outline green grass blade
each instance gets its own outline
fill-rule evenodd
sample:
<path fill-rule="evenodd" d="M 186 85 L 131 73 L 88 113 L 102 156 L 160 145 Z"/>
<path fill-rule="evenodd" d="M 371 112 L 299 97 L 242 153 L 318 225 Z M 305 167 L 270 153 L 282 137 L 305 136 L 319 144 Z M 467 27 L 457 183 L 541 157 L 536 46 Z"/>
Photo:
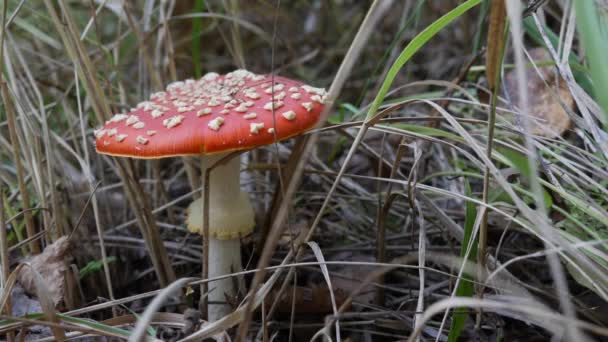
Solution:
<path fill-rule="evenodd" d="M 200 78 L 202 75 L 201 47 L 201 39 L 203 28 L 203 18 L 199 17 L 192 18 L 192 30 L 191 39 L 192 57 L 194 69 L 194 73 L 196 78 Z M 199 13 L 204 11 L 206 6 L 205 0 L 196 0 L 194 6 L 194 12 Z"/>
<path fill-rule="evenodd" d="M 377 112 L 392 84 L 397 74 L 409 59 L 433 37 L 441 30 L 472 8 L 479 4 L 482 0 L 468 0 L 441 17 L 434 22 L 424 30 L 417 35 L 404 49 L 391 67 L 378 93 L 367 114 L 367 119 L 372 118 Z"/>
<path fill-rule="evenodd" d="M 460 255 L 463 259 L 466 255 L 467 249 L 471 240 L 474 226 L 477 214 L 477 210 L 474 202 L 467 201 L 465 207 L 465 214 L 464 237 L 461 247 Z M 458 341 L 468 315 L 466 308 L 455 308 L 451 324 L 450 331 L 447 342 Z M 474 293 L 474 288 L 471 276 L 463 275 L 463 279 L 456 290 L 456 296 L 461 297 L 472 297 Z M 478 242 L 474 241 L 469 254 L 468 260 L 474 262 L 476 259 Z M 472 193 L 468 179 L 465 178 L 465 193 L 467 197 L 472 197 Z"/>
<path fill-rule="evenodd" d="M 599 2 L 586 0 L 575 0 L 575 7 L 577 18 L 577 27 L 583 46 L 585 50 L 588 64 L 593 82 L 594 92 L 596 96 L 596 100 L 603 109 L 604 113 L 603 123 L 605 128 L 608 128 L 608 96 L 604 95 L 605 90 L 608 89 L 608 70 L 606 67 L 606 62 L 608 54 L 608 8 L 602 8 L 603 4 L 598 6 Z"/>
<path fill-rule="evenodd" d="M 589 72 L 583 65 L 579 63 L 579 57 L 572 51 L 569 56 L 569 63 L 577 83 L 588 93 L 593 94 L 593 86 Z M 528 17 L 523 20 L 524 29 L 527 35 L 537 44 L 541 46 L 546 47 L 544 40 L 532 17 Z M 550 27 L 544 26 L 543 28 L 553 48 L 557 50 L 560 45 L 558 35 L 554 33 Z M 505 64 L 504 68 L 514 68 L 514 64 Z"/>

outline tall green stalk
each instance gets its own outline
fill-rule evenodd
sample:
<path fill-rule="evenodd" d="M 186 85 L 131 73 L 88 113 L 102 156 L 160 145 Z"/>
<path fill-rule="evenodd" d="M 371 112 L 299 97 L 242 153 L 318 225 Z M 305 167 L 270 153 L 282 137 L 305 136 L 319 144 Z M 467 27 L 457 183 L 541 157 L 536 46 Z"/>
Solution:
<path fill-rule="evenodd" d="M 608 98 L 605 94 L 606 89 L 608 89 L 608 69 L 605 64 L 608 59 L 608 5 L 605 1 L 583 0 L 575 0 L 574 2 L 577 18 L 577 27 L 582 45 L 584 49 L 593 84 L 595 99 L 602 108 L 604 113 L 602 121 L 605 130 L 608 130 Z"/>
<path fill-rule="evenodd" d="M 194 69 L 194 74 L 197 79 L 202 76 L 201 49 L 201 38 L 203 27 L 203 18 L 197 17 L 192 19 L 192 31 L 191 38 L 192 58 Z M 196 0 L 194 4 L 193 13 L 199 13 L 204 11 L 206 6 L 205 0 Z"/>

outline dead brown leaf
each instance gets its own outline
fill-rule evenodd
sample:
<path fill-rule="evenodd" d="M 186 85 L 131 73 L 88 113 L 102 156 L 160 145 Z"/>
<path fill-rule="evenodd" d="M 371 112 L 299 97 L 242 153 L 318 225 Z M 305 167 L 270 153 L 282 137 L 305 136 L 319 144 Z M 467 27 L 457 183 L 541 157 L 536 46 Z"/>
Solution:
<path fill-rule="evenodd" d="M 574 101 L 565 82 L 557 73 L 555 66 L 544 66 L 538 67 L 538 73 L 533 66 L 526 67 L 528 85 L 527 83 L 527 89 L 529 102 L 530 114 L 534 120 L 532 128 L 532 133 L 543 137 L 554 138 L 562 135 L 571 126 L 571 120 L 565 108 L 572 110 L 574 107 Z M 505 89 L 515 107 L 519 102 L 519 94 L 517 86 L 517 78 L 514 69 L 505 75 Z M 529 51 L 531 58 L 537 63 L 553 60 L 550 55 L 544 48 L 534 48 Z"/>
<path fill-rule="evenodd" d="M 66 259 L 68 255 L 67 253 L 69 246 L 68 238 L 65 236 L 60 238 L 52 244 L 47 246 L 41 254 L 35 256 L 27 261 L 32 267 L 22 267 L 18 275 L 18 281 L 29 295 L 36 296 L 36 286 L 34 270 L 41 276 L 45 283 L 54 305 L 56 306 L 64 299 L 64 290 L 65 274 L 67 270 L 67 264 Z"/>
<path fill-rule="evenodd" d="M 293 286 L 288 286 L 279 298 L 277 298 L 278 290 L 271 292 L 266 300 L 267 306 L 279 300 L 277 307 L 277 313 L 287 314 L 291 312 L 292 305 L 292 301 L 295 301 L 295 306 L 296 314 L 328 314 L 333 312 L 332 308 L 330 292 L 326 284 L 312 284 L 309 286 L 296 286 L 294 295 L 294 290 Z M 341 306 L 347 298 L 347 294 L 340 288 L 334 288 L 334 294 L 337 307 Z"/>

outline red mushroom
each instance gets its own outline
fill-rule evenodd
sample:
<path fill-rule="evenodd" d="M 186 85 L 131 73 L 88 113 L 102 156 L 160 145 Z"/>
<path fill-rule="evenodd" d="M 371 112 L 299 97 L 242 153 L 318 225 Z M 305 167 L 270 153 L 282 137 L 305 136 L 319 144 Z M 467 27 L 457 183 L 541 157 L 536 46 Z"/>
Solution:
<path fill-rule="evenodd" d="M 258 75 L 245 70 L 237 70 L 225 75 L 210 72 L 200 79 L 175 82 L 169 85 L 165 91 L 152 94 L 150 100 L 139 104 L 128 113 L 116 114 L 101 128 L 95 131 L 97 152 L 109 155 L 150 159 L 189 155 L 201 155 L 203 172 L 231 152 L 250 149 L 297 135 L 315 126 L 320 117 L 326 94 L 324 89 L 316 88 L 280 76 Z M 239 178 L 240 168 L 239 158 L 233 158 L 228 162 L 213 169 L 209 181 L 209 278 L 241 271 L 240 237 L 250 233 L 254 225 L 254 214 L 248 195 L 241 191 Z M 218 320 L 230 311 L 229 305 L 213 305 L 218 302 L 225 302 L 225 295 L 232 296 L 236 293 L 232 279 L 217 281 L 214 289 L 209 293 L 209 321 Z M 202 198 L 191 204 L 188 210 L 188 230 L 202 234 L 203 219 Z"/>

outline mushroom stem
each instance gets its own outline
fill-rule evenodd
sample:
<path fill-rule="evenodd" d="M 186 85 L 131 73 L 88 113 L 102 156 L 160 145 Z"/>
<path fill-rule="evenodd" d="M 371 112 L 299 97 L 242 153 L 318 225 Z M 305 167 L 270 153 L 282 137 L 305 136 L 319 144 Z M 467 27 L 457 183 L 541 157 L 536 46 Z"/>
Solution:
<path fill-rule="evenodd" d="M 242 271 L 241 260 L 240 239 L 222 240 L 211 237 L 209 241 L 209 273 L 208 275 L 210 279 L 228 274 L 235 273 Z M 234 300 L 238 291 L 239 278 L 229 277 L 209 283 L 208 307 L 207 309 L 209 321 L 216 321 L 229 314 L 232 310 L 231 306 L 227 299 Z"/>
<path fill-rule="evenodd" d="M 209 186 L 208 225 L 209 229 L 208 250 L 208 272 L 205 276 L 212 278 L 241 271 L 240 237 L 250 233 L 254 225 L 254 212 L 247 193 L 240 191 L 240 158 L 234 157 L 224 163 L 212 167 L 219 161 L 227 155 L 225 154 L 214 155 L 201 157 L 201 168 L 204 184 L 206 172 L 211 168 L 209 176 Z M 210 283 L 208 287 L 210 291 L 207 299 L 209 304 L 207 310 L 209 321 L 216 321 L 232 311 L 225 298 L 235 298 L 238 288 L 234 285 L 240 283 L 231 277 Z M 190 205 L 188 215 L 188 228 L 191 232 L 203 235 L 204 220 L 204 194 Z M 205 253 L 203 253 L 203 267 L 205 267 Z M 203 241 L 203 252 L 205 252 L 205 241 Z"/>

